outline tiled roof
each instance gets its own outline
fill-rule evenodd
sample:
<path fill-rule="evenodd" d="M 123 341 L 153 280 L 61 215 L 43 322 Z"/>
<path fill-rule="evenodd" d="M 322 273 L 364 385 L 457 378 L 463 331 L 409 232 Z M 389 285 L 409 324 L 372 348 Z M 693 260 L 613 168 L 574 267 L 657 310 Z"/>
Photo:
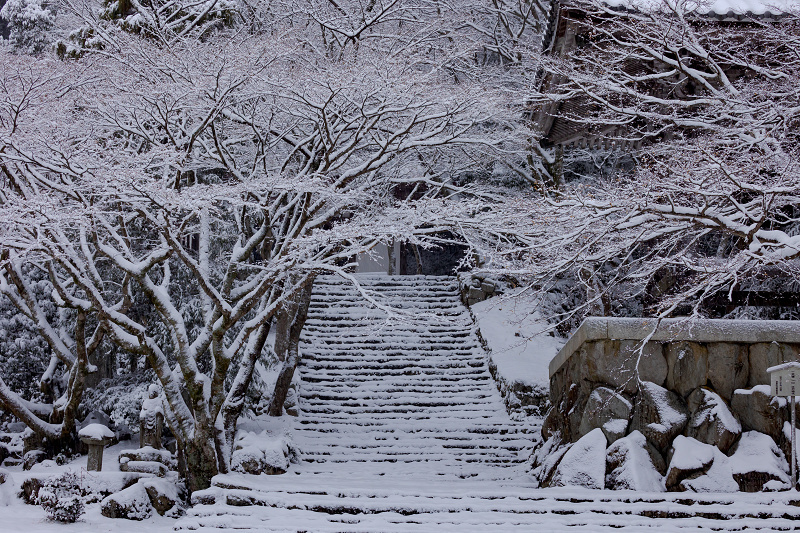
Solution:
<path fill-rule="evenodd" d="M 639 11 L 658 10 L 666 8 L 671 5 L 679 4 L 684 11 L 720 17 L 763 16 L 780 15 L 789 11 L 800 11 L 800 0 L 713 0 L 709 1 L 663 0 L 604 0 L 607 5 L 626 8 Z"/>

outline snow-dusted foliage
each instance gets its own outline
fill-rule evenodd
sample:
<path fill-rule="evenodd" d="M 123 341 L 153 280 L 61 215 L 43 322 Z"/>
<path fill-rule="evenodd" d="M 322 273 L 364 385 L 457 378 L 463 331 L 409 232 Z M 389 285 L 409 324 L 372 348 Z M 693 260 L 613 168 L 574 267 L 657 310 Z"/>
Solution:
<path fill-rule="evenodd" d="M 49 32 L 54 27 L 55 15 L 51 5 L 41 0 L 6 0 L 5 4 L 0 11 L 0 17 L 6 21 L 9 29 L 9 38 L 14 47 L 25 53 L 38 53 L 43 51 L 49 42 Z"/>

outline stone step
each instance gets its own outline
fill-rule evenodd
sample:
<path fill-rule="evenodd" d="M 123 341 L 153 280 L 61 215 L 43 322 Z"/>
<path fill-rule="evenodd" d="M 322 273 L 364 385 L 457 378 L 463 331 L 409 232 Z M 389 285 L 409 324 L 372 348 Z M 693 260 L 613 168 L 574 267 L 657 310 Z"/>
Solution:
<path fill-rule="evenodd" d="M 314 354 L 353 355 L 353 351 L 365 355 L 377 355 L 401 357 L 407 354 L 416 359 L 420 358 L 418 352 L 422 352 L 432 358 L 438 358 L 447 359 L 449 354 L 467 355 L 480 360 L 484 359 L 480 351 L 480 345 L 463 339 L 442 340 L 421 342 L 409 342 L 404 345 L 390 342 L 375 342 L 368 340 L 344 339 L 340 340 L 328 340 L 309 346 L 304 343 L 303 354 Z"/>
<path fill-rule="evenodd" d="M 271 476 L 269 480 L 246 479 L 242 476 L 216 476 L 212 488 L 192 494 L 194 505 L 176 525 L 176 529 L 216 528 L 233 530 L 284 531 L 290 526 L 292 531 L 334 532 L 339 531 L 386 533 L 444 533 L 529 532 L 533 530 L 565 532 L 578 530 L 607 533 L 618 531 L 690 531 L 694 533 L 717 531 L 794 531 L 800 516 L 800 500 L 796 493 L 708 494 L 671 493 L 651 494 L 622 491 L 592 491 L 577 489 L 535 489 L 532 485 L 517 481 L 459 479 L 447 476 L 420 477 L 412 472 L 408 477 L 399 474 L 383 481 L 386 476 L 350 476 L 335 463 L 330 470 L 313 470 L 294 476 Z M 497 472 L 513 469 L 496 468 Z"/>
<path fill-rule="evenodd" d="M 376 417 L 374 413 L 351 413 L 330 408 L 326 411 L 314 410 L 310 412 L 303 410 L 303 416 L 299 422 L 304 425 L 323 422 L 340 422 L 364 426 L 384 426 L 391 430 L 394 424 L 415 422 L 419 424 L 429 421 L 439 423 L 447 421 L 464 425 L 470 424 L 476 426 L 491 422 L 502 424 L 504 421 L 503 417 L 489 411 L 471 411 L 467 410 L 459 412 L 457 416 L 449 415 L 446 409 L 435 412 L 382 413 L 382 417 Z"/>
<path fill-rule="evenodd" d="M 341 372 L 335 373 L 331 371 L 323 372 L 304 370 L 301 377 L 305 382 L 318 384 L 331 383 L 370 383 L 378 381 L 394 386 L 413 386 L 417 384 L 425 384 L 439 382 L 460 382 L 470 385 L 482 382 L 490 382 L 493 378 L 482 372 L 451 372 L 445 376 L 440 376 L 433 372 L 420 372 L 413 374 L 402 372 L 396 372 L 379 375 L 369 374 L 361 376 L 353 376 L 348 372 Z"/>

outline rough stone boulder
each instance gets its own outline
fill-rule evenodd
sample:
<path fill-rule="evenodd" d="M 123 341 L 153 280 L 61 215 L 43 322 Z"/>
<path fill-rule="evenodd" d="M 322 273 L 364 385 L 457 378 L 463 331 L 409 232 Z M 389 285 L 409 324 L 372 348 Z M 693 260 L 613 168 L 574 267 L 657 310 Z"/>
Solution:
<path fill-rule="evenodd" d="M 101 503 L 101 514 L 109 518 L 120 518 L 132 520 L 143 520 L 152 516 L 154 510 L 160 515 L 176 516 L 180 510 L 180 499 L 178 491 L 174 484 L 166 480 L 155 478 L 145 478 L 130 486 L 103 499 Z"/>
<path fill-rule="evenodd" d="M 159 462 L 153 461 L 127 461 L 123 462 L 121 461 L 119 466 L 120 471 L 127 472 L 146 473 L 155 475 L 162 478 L 166 476 L 168 472 L 168 470 L 166 466 Z"/>
<path fill-rule="evenodd" d="M 731 343 L 709 343 L 708 348 L 708 383 L 725 401 L 730 402 L 734 390 L 746 387 L 749 373 L 748 346 Z"/>
<path fill-rule="evenodd" d="M 748 387 L 754 387 L 760 385 L 766 385 L 770 383 L 767 369 L 787 361 L 793 361 L 796 357 L 789 345 L 774 342 L 770 343 L 757 343 L 749 346 L 749 366 Z"/>
<path fill-rule="evenodd" d="M 696 388 L 706 385 L 708 377 L 708 351 L 706 347 L 694 342 L 683 341 L 668 344 L 665 351 L 668 368 L 666 383 L 667 388 L 676 392 L 685 398 Z"/>
<path fill-rule="evenodd" d="M 140 483 L 136 483 L 130 487 L 104 498 L 101 503 L 101 514 L 106 517 L 111 518 L 120 518 L 139 521 L 144 520 L 152 516 L 153 507 L 144 484 Z"/>
<path fill-rule="evenodd" d="M 790 487 L 790 479 L 788 474 L 789 465 L 783 453 L 770 436 L 754 431 L 750 431 L 742 434 L 741 438 L 734 448 L 729 459 L 733 476 L 742 492 L 757 492 L 765 490 L 783 490 Z"/>
<path fill-rule="evenodd" d="M 594 389 L 591 393 L 584 409 L 578 433 L 582 436 L 597 428 L 601 428 L 610 444 L 625 435 L 632 408 L 631 402 L 622 395 L 606 387 L 601 386 Z"/>
<path fill-rule="evenodd" d="M 175 484 L 165 480 L 159 479 L 142 479 L 139 483 L 143 485 L 151 504 L 158 514 L 162 516 L 166 515 L 173 516 L 180 510 L 180 497 Z"/>
<path fill-rule="evenodd" d="M 705 388 L 698 388 L 689 396 L 688 403 L 690 417 L 686 432 L 688 436 L 706 444 L 714 445 L 720 449 L 723 453 L 727 452 L 740 436 L 742 430 L 741 425 L 720 396 L 713 391 Z"/>
<path fill-rule="evenodd" d="M 731 409 L 738 414 L 744 431 L 755 431 L 766 434 L 776 440 L 780 439 L 783 422 L 781 414 L 781 402 L 770 394 L 770 385 L 759 385 L 749 389 L 739 389 L 734 392 L 731 402 Z"/>
<path fill-rule="evenodd" d="M 673 439 L 683 431 L 688 419 L 688 414 L 686 405 L 682 398 L 675 393 L 650 382 L 642 382 L 631 421 L 630 431 L 638 430 L 662 453 L 668 449 Z"/>
<path fill-rule="evenodd" d="M 565 444 L 562 440 L 560 434 L 557 432 L 545 440 L 534 452 L 531 458 L 531 473 L 539 487 L 549 487 L 558 464 L 570 447 L 568 443 Z"/>
<path fill-rule="evenodd" d="M 635 431 L 627 436 L 616 441 L 607 449 L 605 488 L 615 490 L 633 490 L 647 492 L 663 492 L 665 488 L 664 479 L 665 463 L 661 456 L 639 431 Z"/>
<path fill-rule="evenodd" d="M 568 486 L 576 486 L 594 489 L 603 489 L 605 481 L 606 459 L 606 449 L 607 443 L 606 438 L 602 430 L 598 428 L 589 432 L 570 447 L 561 459 L 556 468 L 549 486 L 553 487 Z"/>
<path fill-rule="evenodd" d="M 629 394 L 636 393 L 638 381 L 651 381 L 663 386 L 667 373 L 667 363 L 664 357 L 662 344 L 648 341 L 643 347 L 639 341 L 619 341 L 607 340 L 587 343 L 581 349 L 580 359 L 584 362 L 583 376 L 592 382 L 608 384 L 615 389 L 620 389 Z"/>
<path fill-rule="evenodd" d="M 231 461 L 233 471 L 252 474 L 267 474 L 272 475 L 285 473 L 289 467 L 289 447 L 283 438 L 274 436 L 264 431 L 257 434 L 250 432 L 242 432 L 238 435 Z"/>
<path fill-rule="evenodd" d="M 690 437 L 679 435 L 674 441 L 669 456 L 669 464 L 665 483 L 668 491 L 719 492 L 734 492 L 738 490 L 738 485 L 734 479 L 728 458 L 715 446 L 700 442 Z"/>

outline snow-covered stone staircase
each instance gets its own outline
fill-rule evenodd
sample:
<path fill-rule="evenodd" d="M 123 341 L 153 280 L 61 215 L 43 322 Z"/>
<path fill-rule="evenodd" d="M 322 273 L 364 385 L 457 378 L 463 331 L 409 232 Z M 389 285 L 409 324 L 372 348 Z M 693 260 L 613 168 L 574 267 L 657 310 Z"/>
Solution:
<path fill-rule="evenodd" d="M 487 368 L 485 356 L 467 309 L 461 304 L 456 278 L 420 276 L 358 276 L 363 290 L 375 303 L 368 303 L 352 284 L 335 276 L 317 280 L 303 339 L 300 399 L 300 427 L 295 436 L 305 461 L 317 463 L 316 471 L 324 471 L 327 463 L 365 463 L 370 469 L 397 475 L 403 472 L 424 472 L 429 475 L 471 477 L 508 477 L 505 467 L 516 467 L 529 456 L 533 435 L 525 434 L 526 425 L 510 420 Z M 399 309 L 399 313 L 385 311 L 381 306 Z"/>
<path fill-rule="evenodd" d="M 294 433 L 304 461 L 282 476 L 219 475 L 210 489 L 193 494 L 194 505 L 176 525 L 175 530 L 294 532 L 448 533 L 529 532 L 535 529 L 550 532 L 583 530 L 592 532 L 631 531 L 769 531 L 794 529 L 800 516 L 800 501 L 790 493 L 717 495 L 653 494 L 577 489 L 536 489 L 523 465 L 539 429 L 509 419 L 487 367 L 467 310 L 461 305 L 454 279 L 412 276 L 397 278 L 360 276 L 358 282 L 379 307 L 389 305 L 406 311 L 401 317 L 369 305 L 353 286 L 330 276 L 318 280 L 303 338 L 298 424 Z"/>

